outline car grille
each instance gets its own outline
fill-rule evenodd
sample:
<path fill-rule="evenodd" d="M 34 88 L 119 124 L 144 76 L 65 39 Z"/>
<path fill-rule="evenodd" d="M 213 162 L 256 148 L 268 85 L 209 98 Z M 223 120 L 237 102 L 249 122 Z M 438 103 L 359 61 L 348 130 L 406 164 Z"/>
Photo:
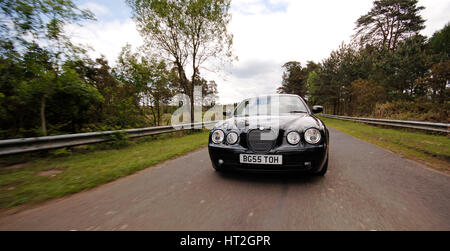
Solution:
<path fill-rule="evenodd" d="M 273 147 L 275 143 L 276 139 L 276 137 L 275 133 L 271 130 L 251 130 L 248 134 L 248 139 L 247 137 L 248 143 L 249 149 L 250 149 L 258 153 L 266 153 L 270 151 Z"/>

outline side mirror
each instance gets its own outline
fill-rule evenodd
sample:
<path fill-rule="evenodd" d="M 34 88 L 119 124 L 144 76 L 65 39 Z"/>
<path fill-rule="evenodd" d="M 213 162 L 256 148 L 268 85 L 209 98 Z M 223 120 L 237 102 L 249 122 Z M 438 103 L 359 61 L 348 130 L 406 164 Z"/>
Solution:
<path fill-rule="evenodd" d="M 317 106 L 313 106 L 312 112 L 314 113 L 314 114 L 323 112 L 323 106 L 315 105 Z"/>
<path fill-rule="evenodd" d="M 232 115 L 231 111 L 226 111 L 222 113 L 224 114 L 223 115 L 227 117 L 231 116 Z"/>

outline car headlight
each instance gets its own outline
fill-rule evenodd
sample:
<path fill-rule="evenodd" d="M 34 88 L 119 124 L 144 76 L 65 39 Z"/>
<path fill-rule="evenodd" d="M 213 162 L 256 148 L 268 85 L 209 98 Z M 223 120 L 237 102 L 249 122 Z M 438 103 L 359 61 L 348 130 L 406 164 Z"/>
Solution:
<path fill-rule="evenodd" d="M 321 134 L 319 130 L 315 128 L 311 128 L 307 130 L 306 130 L 304 134 L 305 139 L 307 143 L 312 144 L 317 144 L 321 139 Z"/>
<path fill-rule="evenodd" d="M 227 135 L 226 139 L 228 144 L 232 145 L 236 143 L 238 140 L 238 134 L 235 132 L 231 132 Z"/>
<path fill-rule="evenodd" d="M 295 145 L 299 143 L 300 141 L 300 134 L 297 132 L 291 132 L 287 134 L 287 140 L 289 144 Z"/>
<path fill-rule="evenodd" d="M 223 142 L 224 138 L 224 132 L 221 130 L 215 130 L 212 134 L 212 140 L 215 144 L 219 144 Z"/>

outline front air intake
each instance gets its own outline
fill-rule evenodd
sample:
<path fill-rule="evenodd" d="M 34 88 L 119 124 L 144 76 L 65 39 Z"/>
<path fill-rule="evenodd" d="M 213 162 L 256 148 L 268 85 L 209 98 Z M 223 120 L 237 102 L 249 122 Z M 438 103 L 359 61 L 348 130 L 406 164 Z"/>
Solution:
<path fill-rule="evenodd" d="M 275 133 L 271 130 L 253 130 L 249 131 L 247 139 L 249 148 L 250 149 L 257 153 L 266 153 L 270 151 L 273 147 L 274 146 L 276 141 L 276 137 Z"/>

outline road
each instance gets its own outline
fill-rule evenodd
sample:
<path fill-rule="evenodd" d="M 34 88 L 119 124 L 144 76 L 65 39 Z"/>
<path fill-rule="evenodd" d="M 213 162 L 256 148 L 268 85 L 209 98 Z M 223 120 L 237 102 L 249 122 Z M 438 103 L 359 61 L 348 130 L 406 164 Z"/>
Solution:
<path fill-rule="evenodd" d="M 147 169 L 97 188 L 61 199 L 51 201 L 40 206 L 0 218 L 0 230 L 450 230 L 450 176 L 426 168 L 419 164 L 338 131 L 330 129 L 331 138 L 329 171 L 325 177 L 285 175 L 220 174 L 213 171 L 206 148 Z"/>

